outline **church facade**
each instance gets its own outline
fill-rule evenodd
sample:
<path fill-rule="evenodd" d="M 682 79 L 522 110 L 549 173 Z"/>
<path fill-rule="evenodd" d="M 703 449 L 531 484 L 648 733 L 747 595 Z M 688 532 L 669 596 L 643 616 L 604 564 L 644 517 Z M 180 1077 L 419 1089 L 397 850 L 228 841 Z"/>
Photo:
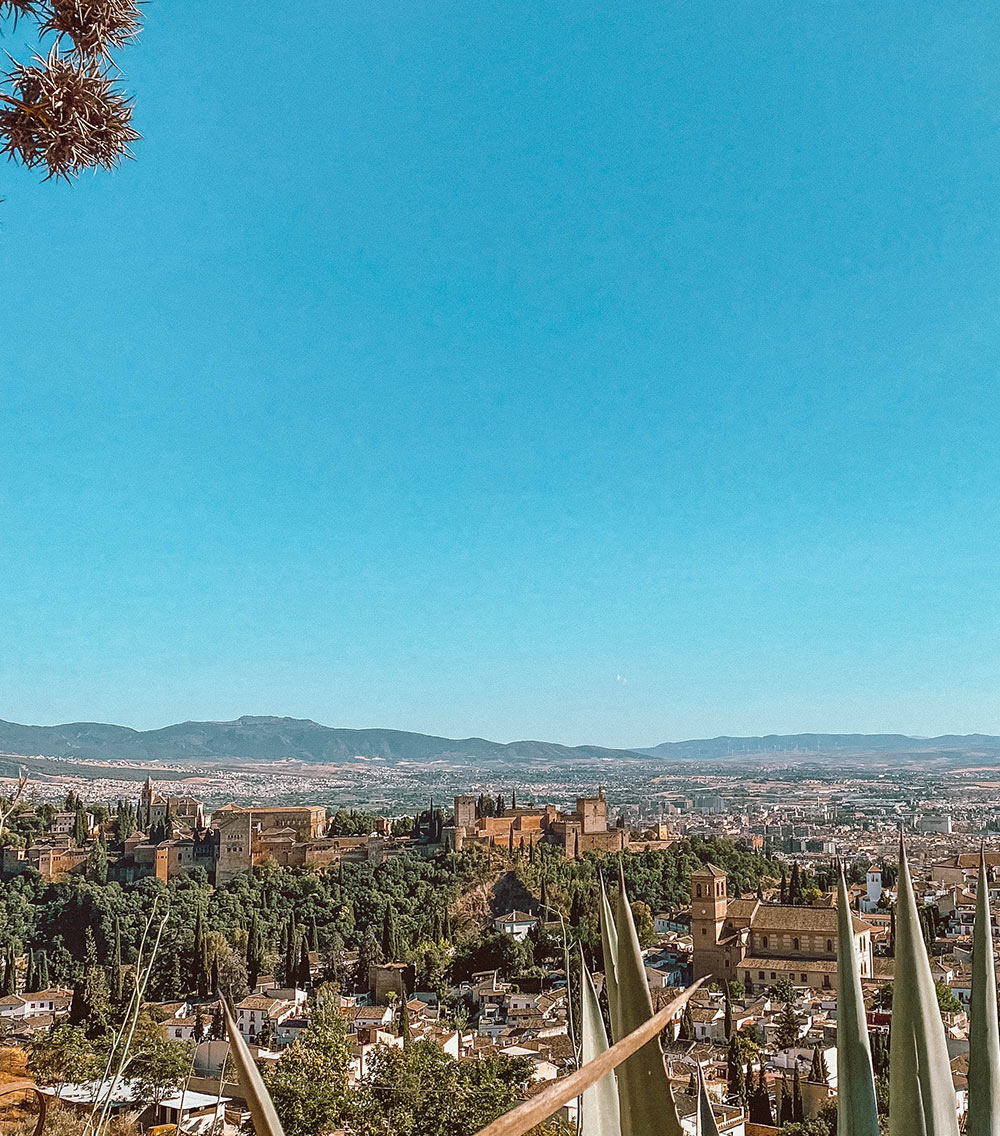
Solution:
<path fill-rule="evenodd" d="M 711 976 L 717 981 L 742 981 L 748 993 L 765 989 L 784 977 L 796 985 L 835 990 L 837 981 L 838 918 L 836 906 L 795 906 L 766 903 L 756 898 L 730 900 L 727 893 L 727 875 L 722 869 L 710 864 L 692 874 L 691 893 L 692 966 L 694 979 Z M 873 975 L 872 926 L 852 915 L 852 927 L 862 978 Z"/>

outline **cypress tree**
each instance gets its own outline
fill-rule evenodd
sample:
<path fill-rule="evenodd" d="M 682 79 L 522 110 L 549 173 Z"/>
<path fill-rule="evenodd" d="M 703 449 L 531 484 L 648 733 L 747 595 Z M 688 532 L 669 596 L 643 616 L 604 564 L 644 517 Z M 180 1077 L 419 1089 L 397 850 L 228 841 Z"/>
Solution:
<path fill-rule="evenodd" d="M 205 1033 L 205 1025 L 201 1007 L 199 1004 L 195 1017 L 193 1032 L 194 1039 L 197 1045 L 204 1039 Z"/>
<path fill-rule="evenodd" d="M 801 903 L 801 879 L 799 866 L 797 862 L 793 864 L 788 890 L 788 903 L 795 905 Z"/>
<path fill-rule="evenodd" d="M 319 939 L 317 923 L 315 915 L 311 915 L 311 938 L 310 949 L 314 952 L 319 952 Z"/>
<path fill-rule="evenodd" d="M 213 956 L 211 967 L 209 985 L 209 992 L 214 996 L 219 996 L 220 992 L 220 974 L 219 970 L 218 953 Z"/>
<path fill-rule="evenodd" d="M 34 992 L 38 989 L 34 953 L 30 948 L 27 952 L 27 964 L 25 982 L 25 992 Z"/>
<path fill-rule="evenodd" d="M 443 931 L 445 941 L 452 941 L 452 928 L 449 908 L 446 905 L 444 910 Z"/>
<path fill-rule="evenodd" d="M 733 1014 L 730 985 L 727 980 L 724 985 L 724 1033 L 727 1038 L 732 1039 L 734 1034 L 733 1021 Z"/>
<path fill-rule="evenodd" d="M 543 910 L 548 907 L 547 884 L 545 876 L 542 876 L 540 886 L 540 900 L 539 898 L 540 905 Z"/>
<path fill-rule="evenodd" d="M 804 1113 L 798 1066 L 796 1064 L 793 1074 L 792 1121 L 801 1123 L 804 1118 Z"/>
<path fill-rule="evenodd" d="M 283 980 L 287 986 L 294 985 L 297 957 L 298 935 L 294 920 L 294 916 L 290 914 L 288 923 L 285 948 Z"/>
<path fill-rule="evenodd" d="M 304 988 L 309 985 L 311 978 L 311 968 L 308 948 L 305 936 L 303 936 L 301 941 L 299 958 L 296 975 L 296 985 L 300 988 Z"/>
<path fill-rule="evenodd" d="M 744 1091 L 743 1073 L 737 1041 L 734 1035 L 730 1035 L 727 1053 L 727 1082 L 730 1095 L 738 1098 L 742 1098 Z"/>
<path fill-rule="evenodd" d="M 827 1084 L 827 1074 L 825 1064 L 818 1046 L 813 1050 L 812 1066 L 810 1080 L 816 1083 L 823 1084 Z"/>
<path fill-rule="evenodd" d="M 262 949 L 260 939 L 261 933 L 256 910 L 253 915 L 248 933 L 246 955 L 246 960 L 248 983 L 251 993 L 254 991 L 261 968 L 261 959 Z"/>
<path fill-rule="evenodd" d="M 49 988 L 50 984 L 49 971 L 47 953 L 44 949 L 37 953 L 37 979 L 40 990 L 45 990 Z"/>
<path fill-rule="evenodd" d="M 173 952 L 170 980 L 170 993 L 172 997 L 178 998 L 188 993 L 190 988 L 185 985 L 182 974 L 180 952 Z"/>
<path fill-rule="evenodd" d="M 86 945 L 83 975 L 74 987 L 70 1013 L 70 1024 L 83 1024 L 86 1028 L 87 1036 L 92 1039 L 99 1037 L 107 1032 L 110 1008 L 107 978 L 102 967 L 98 963 L 97 951 L 93 931 L 88 927 L 86 934 Z"/>
<path fill-rule="evenodd" d="M 387 961 L 395 961 L 399 955 L 399 948 L 394 905 L 387 901 L 384 912 L 381 944 L 383 954 Z"/>
<path fill-rule="evenodd" d="M 787 1082 L 787 1075 L 783 1075 L 782 1079 L 780 1100 L 779 1123 L 782 1127 L 786 1124 L 790 1123 L 794 1120 L 792 1101 Z"/>
<path fill-rule="evenodd" d="M 196 992 L 199 997 L 205 997 L 205 976 L 204 972 L 205 956 L 205 945 L 201 907 L 199 905 L 196 912 L 196 916 L 188 977 L 189 989 Z"/>
<path fill-rule="evenodd" d="M 763 1058 L 760 1065 L 758 1088 L 759 1123 L 770 1126 L 774 1125 L 774 1117 L 767 1085 Z"/>
<path fill-rule="evenodd" d="M 411 1033 L 407 1000 L 405 991 L 403 996 L 400 1000 L 400 1035 L 402 1039 L 404 1049 L 409 1046 L 411 1039 Z"/>
<path fill-rule="evenodd" d="M 499 817 L 503 816 L 506 809 L 504 798 L 502 794 L 498 794 L 496 800 L 496 811 L 495 815 Z"/>
<path fill-rule="evenodd" d="M 508 843 L 508 853 L 512 858 L 514 851 L 514 840 L 513 825 L 509 828 Z"/>
<path fill-rule="evenodd" d="M 16 973 L 14 967 L 12 953 L 13 949 L 10 945 L 4 954 L 3 965 L 2 980 L 0 980 L 0 988 L 4 996 L 16 994 Z"/>
<path fill-rule="evenodd" d="M 211 1039 L 222 1040 L 225 1036 L 225 1026 L 221 1003 L 216 1003 L 213 1012 L 209 1035 Z"/>
<path fill-rule="evenodd" d="M 120 923 L 115 917 L 113 928 L 113 935 L 111 956 L 109 972 L 110 978 L 110 996 L 115 1006 L 123 1001 L 123 980 Z"/>
<path fill-rule="evenodd" d="M 78 847 L 84 847 L 87 837 L 87 821 L 86 814 L 81 803 L 78 800 L 76 805 L 73 829 L 73 842 Z"/>
<path fill-rule="evenodd" d="M 779 904 L 785 905 L 787 899 L 787 881 L 784 868 L 783 867 L 779 888 Z"/>

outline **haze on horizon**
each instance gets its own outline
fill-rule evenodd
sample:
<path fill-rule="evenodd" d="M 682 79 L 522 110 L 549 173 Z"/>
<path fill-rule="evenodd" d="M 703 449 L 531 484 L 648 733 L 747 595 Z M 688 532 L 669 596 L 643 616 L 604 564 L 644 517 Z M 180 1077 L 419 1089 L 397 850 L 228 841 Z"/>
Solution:
<path fill-rule="evenodd" d="M 1000 733 L 1000 466 L 998 138 L 1000 9 L 967 3 L 812 6 L 636 2 L 625 9 L 555 0 L 503 11 L 458 5 L 279 6 L 256 24 L 231 0 L 205 10 L 153 2 L 127 67 L 143 140 L 121 172 L 60 186 L 4 164 L 0 248 L 15 295 L 0 330 L 5 432 L 0 487 L 0 718 L 24 723 L 119 722 L 140 728 L 261 713 L 438 734 L 631 746 L 721 735 L 811 732 Z M 274 113 L 294 75 L 296 114 Z"/>

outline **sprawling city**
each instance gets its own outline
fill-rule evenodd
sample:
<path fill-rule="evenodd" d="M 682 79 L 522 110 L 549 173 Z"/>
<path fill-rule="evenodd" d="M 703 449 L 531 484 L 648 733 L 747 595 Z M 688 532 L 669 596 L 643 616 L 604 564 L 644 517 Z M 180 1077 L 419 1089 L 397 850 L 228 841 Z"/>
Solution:
<path fill-rule="evenodd" d="M 574 1074 L 588 1047 L 586 990 L 593 989 L 606 1037 L 615 1035 L 616 996 L 608 970 L 609 924 L 623 935 L 620 896 L 626 895 L 650 1014 L 669 1009 L 661 1033 L 665 1075 L 683 1133 L 698 1136 L 710 1125 L 735 1136 L 826 1136 L 837 1129 L 839 997 L 846 954 L 858 979 L 877 1099 L 887 1098 L 897 956 L 901 842 L 905 846 L 919 927 L 947 1049 L 955 1123 L 967 1126 L 977 904 L 985 882 L 986 919 L 1000 915 L 1000 823 L 994 783 L 980 767 L 944 775 L 864 766 L 822 775 L 813 756 L 774 764 L 763 753 L 753 770 L 685 771 L 672 762 L 619 790 L 541 779 L 491 780 L 409 811 L 375 814 L 344 797 L 313 804 L 276 803 L 297 792 L 277 778 L 258 801 L 221 801 L 234 775 L 199 772 L 179 781 L 12 775 L 2 785 L 0 1072 L 13 1085 L 27 1080 L 52 1107 L 82 1119 L 105 1113 L 119 1125 L 199 1133 L 237 1132 L 253 1121 L 253 1098 L 230 1055 L 227 1029 L 237 1029 L 290 1133 L 430 1130 L 399 1115 L 418 1105 L 443 1126 L 458 1094 L 472 1125 L 482 1125 Z M 536 1129 L 547 1134 L 579 1131 L 585 1095 L 573 1094 Z M 108 1082 L 123 1021 L 133 1031 L 127 1068 Z M 395 1084 L 409 1085 L 414 1099 L 398 1100 Z M 686 1002 L 673 1000 L 701 980 Z"/>

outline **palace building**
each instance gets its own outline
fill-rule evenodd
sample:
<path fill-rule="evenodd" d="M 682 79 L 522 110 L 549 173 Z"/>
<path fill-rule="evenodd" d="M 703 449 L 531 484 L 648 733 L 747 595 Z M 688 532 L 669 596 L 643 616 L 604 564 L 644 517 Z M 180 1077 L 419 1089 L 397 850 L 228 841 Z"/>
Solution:
<path fill-rule="evenodd" d="M 757 898 L 730 900 L 727 894 L 727 875 L 722 869 L 710 864 L 692 874 L 691 895 L 692 966 L 694 979 L 711 976 L 720 981 L 742 981 L 748 993 L 765 988 L 784 978 L 797 985 L 806 985 L 820 989 L 836 989 L 838 922 L 836 906 L 794 906 L 766 903 Z M 875 928 L 853 915 L 852 925 L 862 978 L 873 975 L 872 937 Z"/>

